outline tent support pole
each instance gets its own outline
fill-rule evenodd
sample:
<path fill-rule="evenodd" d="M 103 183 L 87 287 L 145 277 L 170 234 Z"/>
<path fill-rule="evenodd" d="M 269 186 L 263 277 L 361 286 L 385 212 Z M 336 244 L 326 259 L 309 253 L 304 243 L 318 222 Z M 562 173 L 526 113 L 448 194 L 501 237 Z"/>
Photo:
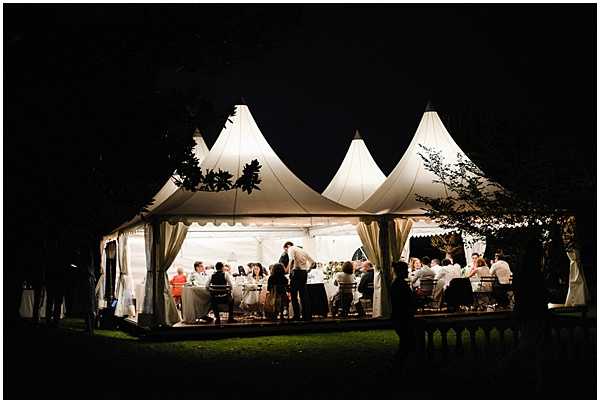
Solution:
<path fill-rule="evenodd" d="M 151 252 L 151 257 L 153 285 L 153 317 L 151 323 L 154 328 L 158 323 L 158 308 L 159 310 L 158 301 L 159 303 L 158 294 L 158 289 L 157 262 L 157 246 L 160 241 L 160 223 L 156 218 L 151 221 L 153 235 L 152 240 Z"/>
<path fill-rule="evenodd" d="M 382 316 L 389 317 L 392 312 L 389 312 L 390 308 L 389 291 L 391 283 L 391 278 L 390 274 L 391 268 L 391 263 L 389 245 L 389 232 L 388 230 L 390 217 L 384 216 L 379 219 L 379 245 L 381 252 L 382 268 L 381 266 L 382 278 L 382 288 L 384 292 L 382 292 Z"/>

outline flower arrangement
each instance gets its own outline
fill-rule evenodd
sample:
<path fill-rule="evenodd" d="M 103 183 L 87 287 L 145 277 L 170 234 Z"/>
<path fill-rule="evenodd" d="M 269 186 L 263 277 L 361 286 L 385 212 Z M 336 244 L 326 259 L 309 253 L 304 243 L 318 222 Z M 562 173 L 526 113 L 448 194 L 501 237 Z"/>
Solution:
<path fill-rule="evenodd" d="M 325 282 L 326 281 L 332 279 L 337 272 L 341 272 L 342 270 L 343 261 L 331 261 L 324 265 L 323 273 Z"/>

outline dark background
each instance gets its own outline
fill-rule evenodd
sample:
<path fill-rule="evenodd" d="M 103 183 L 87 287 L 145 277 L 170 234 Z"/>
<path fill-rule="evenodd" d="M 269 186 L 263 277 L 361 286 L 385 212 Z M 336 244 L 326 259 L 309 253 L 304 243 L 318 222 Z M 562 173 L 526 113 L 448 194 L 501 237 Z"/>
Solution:
<path fill-rule="evenodd" d="M 461 148 L 490 176 L 525 196 L 538 195 L 553 205 L 575 212 L 582 232 L 584 260 L 595 262 L 596 178 L 596 5 L 234 5 L 4 5 L 5 71 L 4 175 L 5 185 L 5 264 L 35 266 L 21 257 L 58 231 L 106 233 L 133 215 L 158 190 L 173 170 L 161 141 L 178 112 L 180 95 L 201 94 L 210 113 L 198 123 L 210 147 L 216 139 L 228 108 L 243 95 L 266 139 L 290 169 L 317 191 L 323 191 L 341 163 L 355 129 L 359 129 L 381 169 L 388 174 L 398 162 L 415 131 L 428 99 L 433 99 L 446 126 Z"/>

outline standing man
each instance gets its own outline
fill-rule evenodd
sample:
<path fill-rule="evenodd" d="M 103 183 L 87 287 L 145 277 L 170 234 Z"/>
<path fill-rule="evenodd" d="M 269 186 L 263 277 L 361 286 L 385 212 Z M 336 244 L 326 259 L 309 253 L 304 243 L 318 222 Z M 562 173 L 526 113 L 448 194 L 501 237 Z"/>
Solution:
<path fill-rule="evenodd" d="M 390 297 L 392 304 L 392 320 L 394 328 L 399 338 L 399 349 L 396 355 L 396 359 L 402 362 L 405 361 L 411 351 L 415 351 L 416 346 L 415 327 L 414 315 L 416 310 L 415 300 L 412 292 L 409 286 L 405 280 L 408 276 L 408 266 L 406 262 L 400 261 L 391 263 L 394 273 L 394 279 L 390 288 Z"/>
<path fill-rule="evenodd" d="M 289 260 L 288 251 L 286 247 L 285 246 L 286 245 L 288 244 L 293 245 L 293 243 L 288 241 L 285 245 L 284 245 L 284 250 L 282 254 L 279 259 L 279 263 L 283 266 L 287 274 L 289 271 Z"/>
<path fill-rule="evenodd" d="M 300 297 L 302 308 L 302 320 L 307 321 L 312 320 L 309 296 L 307 290 L 307 274 L 309 269 L 313 266 L 314 262 L 312 258 L 302 249 L 296 246 L 294 246 L 292 242 L 288 241 L 284 244 L 284 249 L 287 253 L 289 261 L 288 266 L 288 270 L 290 274 L 291 302 L 294 311 L 293 320 L 300 320 L 300 306 L 298 302 L 298 296 Z"/>

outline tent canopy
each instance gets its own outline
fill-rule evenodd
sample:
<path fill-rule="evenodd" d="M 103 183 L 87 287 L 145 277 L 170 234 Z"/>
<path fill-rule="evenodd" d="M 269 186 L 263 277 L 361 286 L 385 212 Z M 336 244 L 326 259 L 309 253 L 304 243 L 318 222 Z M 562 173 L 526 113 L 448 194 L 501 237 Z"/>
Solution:
<path fill-rule="evenodd" d="M 384 182 L 385 176 L 369 152 L 364 141 L 357 130 L 348 150 L 337 172 L 325 190 L 322 194 L 326 197 L 336 202 L 351 208 L 357 208 Z"/>
<path fill-rule="evenodd" d="M 235 114 L 230 117 L 215 143 L 201 165 L 201 169 L 223 170 L 228 171 L 237 177 L 242 172 L 244 165 L 256 158 L 262 167 L 260 171 L 260 190 L 249 194 L 239 189 L 223 192 L 191 192 L 184 189 L 178 189 L 150 213 L 154 215 L 169 217 L 169 221 L 193 221 L 201 224 L 206 222 L 235 224 L 239 222 L 244 223 L 244 218 L 253 217 L 252 223 L 257 223 L 256 217 L 265 217 L 264 224 L 277 217 L 356 217 L 361 213 L 336 203 L 319 194 L 304 183 L 287 168 L 270 146 L 262 134 L 246 105 L 237 105 Z M 318 223 L 327 224 L 328 220 L 309 220 L 311 225 Z"/>
<path fill-rule="evenodd" d="M 153 198 L 153 201 L 147 207 L 147 211 L 152 212 L 155 210 L 166 200 L 178 190 L 178 186 L 175 184 L 173 176 L 171 176 Z M 193 135 L 193 137 L 195 144 L 192 151 L 197 160 L 199 165 L 203 162 L 204 158 L 208 155 L 209 150 L 200 131 L 196 129 Z M 133 227 L 142 223 L 142 217 L 141 213 L 133 218 L 116 229 L 115 232 L 124 229 Z"/>
<path fill-rule="evenodd" d="M 423 152 L 421 145 L 431 148 L 442 154 L 446 163 L 453 163 L 457 161 L 457 156 L 461 155 L 464 160 L 469 160 L 452 138 L 444 126 L 433 106 L 429 103 L 426 108 L 415 134 L 404 155 L 385 181 L 364 203 L 360 205 L 358 209 L 378 214 L 423 215 L 425 205 L 416 200 L 416 195 L 438 198 L 448 197 L 448 192 L 443 184 L 435 183 L 438 178 L 431 172 L 426 169 L 419 153 Z"/>

